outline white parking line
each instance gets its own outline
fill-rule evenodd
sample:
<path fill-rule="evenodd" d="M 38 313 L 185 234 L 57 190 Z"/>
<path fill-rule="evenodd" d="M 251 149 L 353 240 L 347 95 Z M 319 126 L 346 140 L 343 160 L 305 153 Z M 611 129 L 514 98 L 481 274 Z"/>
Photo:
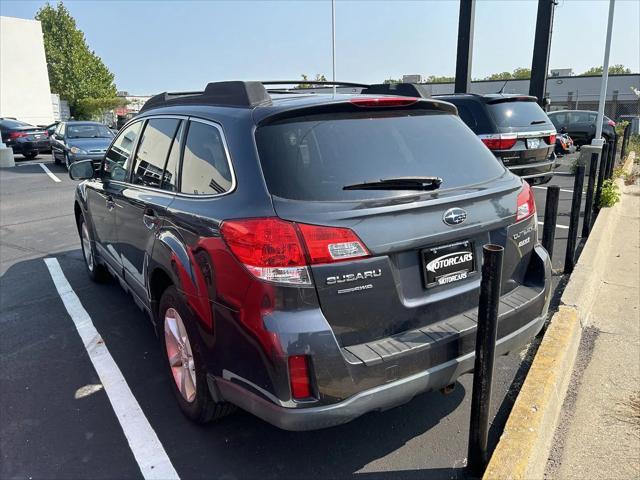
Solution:
<path fill-rule="evenodd" d="M 145 479 L 180 479 L 162 445 L 143 412 L 101 337 L 95 328 L 90 317 L 64 275 L 56 258 L 45 258 L 44 260 L 57 290 L 81 338 L 85 348 L 105 390 L 142 474 Z"/>
<path fill-rule="evenodd" d="M 569 229 L 569 227 L 567 226 L 556 224 L 556 228 L 565 229 Z M 540 225 L 544 225 L 544 222 L 539 220 L 538 219 L 538 224 Z"/>
<path fill-rule="evenodd" d="M 51 179 L 55 182 L 61 182 L 61 180 L 49 170 L 47 166 L 43 163 L 38 163 L 38 164 Z"/>

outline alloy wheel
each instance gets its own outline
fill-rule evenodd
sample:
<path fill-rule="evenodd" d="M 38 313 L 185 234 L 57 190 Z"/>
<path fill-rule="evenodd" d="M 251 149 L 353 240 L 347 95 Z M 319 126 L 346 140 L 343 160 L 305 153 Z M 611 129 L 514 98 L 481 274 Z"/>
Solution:
<path fill-rule="evenodd" d="M 87 267 L 90 272 L 93 272 L 94 268 L 94 261 L 87 225 L 83 220 L 81 230 L 81 237 L 84 257 Z"/>
<path fill-rule="evenodd" d="M 196 377 L 194 359 L 187 332 L 183 322 L 177 310 L 173 308 L 168 308 L 165 314 L 164 323 L 164 329 L 166 352 L 169 363 L 176 386 L 184 399 L 188 402 L 194 402 L 196 394 Z"/>

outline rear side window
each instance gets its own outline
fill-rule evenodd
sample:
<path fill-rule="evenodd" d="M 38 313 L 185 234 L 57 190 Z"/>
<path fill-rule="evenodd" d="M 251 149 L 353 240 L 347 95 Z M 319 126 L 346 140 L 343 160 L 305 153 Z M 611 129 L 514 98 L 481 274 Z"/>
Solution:
<path fill-rule="evenodd" d="M 132 183 L 157 188 L 161 188 L 163 182 L 165 167 L 172 141 L 180 123 L 179 119 L 160 118 L 149 120 L 145 128 L 137 149 Z"/>
<path fill-rule="evenodd" d="M 541 125 L 550 123 L 546 114 L 536 102 L 532 101 L 508 101 L 487 105 L 498 127 L 526 127 L 534 125 Z"/>
<path fill-rule="evenodd" d="M 208 195 L 225 193 L 232 188 L 232 178 L 230 165 L 220 131 L 215 126 L 195 121 L 191 121 L 189 126 L 185 143 L 181 177 L 181 192 L 191 194 L 199 194 Z"/>
<path fill-rule="evenodd" d="M 494 156 L 456 115 L 411 110 L 406 111 L 329 114 L 296 118 L 259 127 L 256 132 L 256 140 L 263 172 L 270 192 L 279 197 L 298 200 L 333 201 L 391 197 L 406 195 L 407 191 L 389 190 L 343 190 L 344 186 L 383 179 L 412 176 L 437 176 L 443 179 L 441 189 L 452 188 L 484 182 L 503 174 L 504 168 Z"/>
<path fill-rule="evenodd" d="M 127 171 L 132 154 L 142 124 L 141 120 L 130 125 L 122 131 L 120 133 L 109 150 L 107 152 L 104 163 L 102 177 L 108 180 L 126 181 L 127 175 Z"/>

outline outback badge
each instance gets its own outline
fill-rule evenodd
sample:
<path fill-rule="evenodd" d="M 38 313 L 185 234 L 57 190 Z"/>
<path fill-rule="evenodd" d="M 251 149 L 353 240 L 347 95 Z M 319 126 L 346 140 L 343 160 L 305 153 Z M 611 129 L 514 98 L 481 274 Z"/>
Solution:
<path fill-rule="evenodd" d="M 460 208 L 451 208 L 446 211 L 443 216 L 443 220 L 445 224 L 452 226 L 458 225 L 462 223 L 466 220 L 467 216 L 466 211 Z"/>

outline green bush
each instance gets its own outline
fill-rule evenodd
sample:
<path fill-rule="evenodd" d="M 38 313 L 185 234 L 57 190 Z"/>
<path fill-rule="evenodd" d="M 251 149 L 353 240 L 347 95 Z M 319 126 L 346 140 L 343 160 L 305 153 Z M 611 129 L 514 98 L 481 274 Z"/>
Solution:
<path fill-rule="evenodd" d="M 607 207 L 611 207 L 617 203 L 620 199 L 620 195 L 618 187 L 613 179 L 609 179 L 604 181 L 602 187 L 601 195 L 599 205 L 602 208 Z"/>

